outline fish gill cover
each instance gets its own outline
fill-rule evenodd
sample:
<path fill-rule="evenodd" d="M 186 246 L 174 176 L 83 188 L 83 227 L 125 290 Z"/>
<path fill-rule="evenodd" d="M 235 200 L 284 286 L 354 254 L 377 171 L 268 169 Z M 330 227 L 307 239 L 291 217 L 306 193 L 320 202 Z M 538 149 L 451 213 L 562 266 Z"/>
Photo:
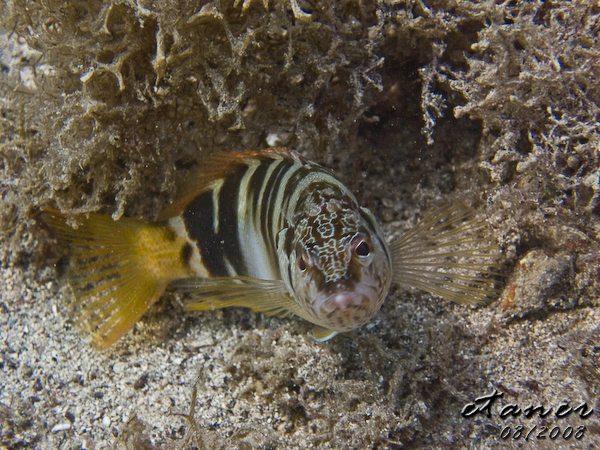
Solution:
<path fill-rule="evenodd" d="M 353 1 L 9 1 L 0 6 L 0 232 L 2 275 L 3 369 L 13 401 L 1 397 L 2 444 L 9 447 L 59 439 L 72 417 L 83 442 L 92 431 L 101 442 L 114 442 L 114 433 L 97 405 L 106 390 L 107 380 L 136 372 L 115 364 L 113 372 L 56 368 L 56 382 L 43 373 L 66 351 L 47 337 L 48 350 L 30 354 L 30 329 L 64 329 L 49 306 L 55 296 L 47 270 L 35 270 L 48 259 L 48 246 L 33 227 L 32 213 L 50 204 L 69 214 L 97 211 L 151 219 L 169 201 L 179 180 L 206 152 L 223 149 L 255 149 L 277 144 L 293 148 L 333 168 L 393 234 L 442 198 L 467 198 L 485 211 L 509 261 L 518 262 L 501 302 L 486 311 L 472 313 L 407 295 L 391 295 L 378 322 L 364 342 L 321 348 L 298 342 L 297 332 L 265 329 L 265 322 L 232 312 L 229 326 L 243 337 L 225 341 L 233 359 L 223 357 L 212 339 L 206 390 L 224 396 L 232 410 L 268 431 L 235 435 L 249 446 L 297 442 L 330 447 L 378 445 L 383 448 L 463 445 L 467 436 L 496 443 L 493 429 L 458 420 L 450 413 L 498 380 L 526 398 L 594 397 L 599 371 L 596 350 L 599 265 L 599 201 L 600 7 L 589 1 L 520 2 L 407 0 Z M 180 365 L 192 380 L 196 371 L 174 356 L 175 367 L 146 368 L 149 357 L 136 348 L 125 360 L 147 369 L 141 392 L 161 384 L 159 373 L 178 375 Z M 81 411 L 64 400 L 64 418 L 55 417 L 65 386 L 95 400 Z M 156 446 L 179 434 L 158 421 L 152 423 Z M 232 420 L 218 406 L 206 406 L 207 415 L 225 430 Z M 178 327 L 146 326 L 161 338 Z M 574 379 L 569 389 L 560 386 L 551 373 Z M 182 347 L 171 336 L 171 347 L 155 351 L 176 354 Z M 283 426 L 266 427 L 267 415 Z M 552 345 L 553 351 L 536 352 L 538 345 Z M 69 351 L 87 353 L 72 342 Z"/>

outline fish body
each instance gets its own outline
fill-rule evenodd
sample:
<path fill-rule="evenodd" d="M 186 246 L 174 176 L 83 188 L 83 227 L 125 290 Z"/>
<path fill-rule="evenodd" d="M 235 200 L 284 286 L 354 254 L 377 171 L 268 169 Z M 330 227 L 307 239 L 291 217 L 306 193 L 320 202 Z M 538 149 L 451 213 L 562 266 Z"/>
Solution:
<path fill-rule="evenodd" d="M 393 281 L 411 284 L 458 301 L 480 303 L 498 293 L 491 281 L 483 284 L 471 275 L 433 275 L 448 267 L 439 262 L 457 252 L 440 251 L 429 233 L 434 225 L 441 230 L 464 219 L 461 208 L 442 210 L 420 229 L 388 245 L 373 215 L 359 205 L 355 197 L 330 171 L 292 151 L 279 148 L 256 152 L 222 153 L 210 157 L 188 177 L 173 202 L 159 214 L 157 222 L 147 223 L 133 219 L 114 221 L 108 216 L 93 214 L 83 219 L 77 230 L 70 227 L 61 213 L 49 209 L 42 213 L 42 220 L 54 231 L 58 241 L 67 247 L 71 262 L 67 277 L 74 294 L 71 306 L 73 318 L 91 337 L 94 345 L 100 349 L 108 347 L 128 331 L 170 284 L 191 294 L 193 300 L 186 306 L 192 310 L 205 310 L 238 305 L 276 316 L 296 315 L 315 324 L 315 338 L 322 341 L 365 324 L 380 308 Z M 461 242 L 482 242 L 486 239 L 472 225 L 462 226 Z M 457 231 L 453 231 L 448 246 L 455 245 Z"/>

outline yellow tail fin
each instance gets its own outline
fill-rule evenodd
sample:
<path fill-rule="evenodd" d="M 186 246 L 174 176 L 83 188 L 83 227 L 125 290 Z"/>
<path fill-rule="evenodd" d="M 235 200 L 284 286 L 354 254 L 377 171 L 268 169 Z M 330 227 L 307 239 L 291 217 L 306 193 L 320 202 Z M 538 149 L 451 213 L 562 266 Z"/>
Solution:
<path fill-rule="evenodd" d="M 59 243 L 64 246 L 71 259 L 67 274 L 68 282 L 75 296 L 70 304 L 71 314 L 75 323 L 88 333 L 94 346 L 99 350 L 107 348 L 133 327 L 135 323 L 162 294 L 169 280 L 154 271 L 142 244 L 148 236 L 148 231 L 154 234 L 164 231 L 158 226 L 127 218 L 115 221 L 109 216 L 92 214 L 87 218 L 81 218 L 82 224 L 76 230 L 67 225 L 65 216 L 56 210 L 46 210 L 41 213 L 41 218 L 54 232 Z"/>

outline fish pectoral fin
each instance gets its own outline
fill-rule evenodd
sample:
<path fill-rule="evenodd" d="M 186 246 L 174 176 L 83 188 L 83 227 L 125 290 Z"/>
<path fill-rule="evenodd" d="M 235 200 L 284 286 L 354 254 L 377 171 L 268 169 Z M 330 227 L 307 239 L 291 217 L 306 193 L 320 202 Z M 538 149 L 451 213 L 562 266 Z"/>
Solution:
<path fill-rule="evenodd" d="M 249 277 L 234 277 L 201 278 L 197 277 L 186 278 L 175 281 L 172 285 L 184 292 L 189 293 L 194 300 L 186 305 L 186 309 L 200 311 L 225 308 L 233 306 L 246 307 L 256 312 L 261 312 L 269 316 L 286 317 L 292 315 L 303 317 L 301 306 L 290 296 L 282 280 L 265 280 Z"/>
<path fill-rule="evenodd" d="M 442 207 L 425 217 L 415 227 L 390 244 L 392 256 L 393 276 L 394 282 L 415 287 L 456 302 L 477 305 L 485 305 L 498 298 L 502 292 L 503 276 L 500 270 L 502 266 L 499 262 L 500 250 L 484 221 L 473 219 L 471 210 L 463 205 Z"/>
<path fill-rule="evenodd" d="M 315 341 L 319 342 L 323 342 L 328 340 L 332 338 L 338 334 L 338 332 L 322 327 L 318 325 L 314 325 L 313 332 Z"/>

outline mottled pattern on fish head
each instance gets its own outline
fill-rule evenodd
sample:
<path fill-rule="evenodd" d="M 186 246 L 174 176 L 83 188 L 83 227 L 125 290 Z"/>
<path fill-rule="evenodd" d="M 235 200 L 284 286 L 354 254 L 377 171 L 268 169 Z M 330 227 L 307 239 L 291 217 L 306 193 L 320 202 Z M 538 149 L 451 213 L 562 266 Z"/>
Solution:
<path fill-rule="evenodd" d="M 293 223 L 293 243 L 290 247 L 290 276 L 297 300 L 305 308 L 317 324 L 336 331 L 349 331 L 366 323 L 379 309 L 388 292 L 391 280 L 391 265 L 388 249 L 377 224 L 370 211 L 359 207 L 355 199 L 335 186 L 325 185 L 306 193 L 300 202 Z"/>

